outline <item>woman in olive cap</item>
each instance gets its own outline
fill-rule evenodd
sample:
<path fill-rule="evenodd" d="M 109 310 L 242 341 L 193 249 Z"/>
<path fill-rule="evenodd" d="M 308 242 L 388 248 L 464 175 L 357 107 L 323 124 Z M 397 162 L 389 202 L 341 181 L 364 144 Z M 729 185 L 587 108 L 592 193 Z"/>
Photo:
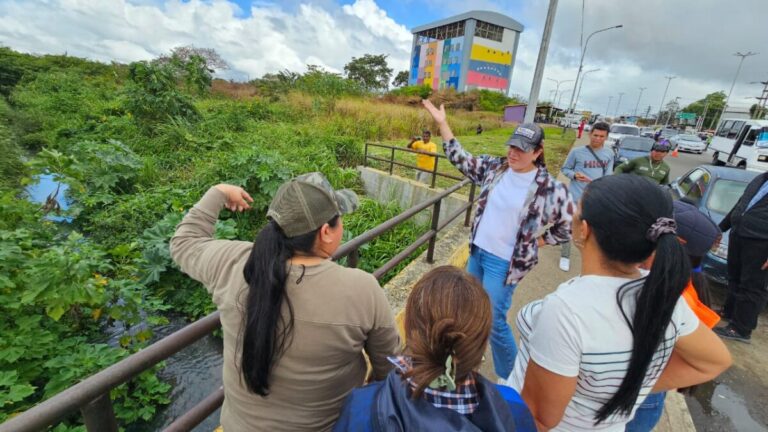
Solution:
<path fill-rule="evenodd" d="M 372 366 L 373 379 L 383 379 L 392 367 L 386 357 L 396 352 L 399 341 L 390 307 L 376 279 L 364 271 L 340 266 L 329 259 L 339 246 L 343 232 L 342 216 L 357 207 L 357 196 L 350 190 L 335 191 L 321 173 L 310 173 L 294 178 L 280 187 L 269 207 L 266 224 L 253 242 L 218 240 L 213 236 L 218 215 L 223 206 L 234 212 L 248 210 L 253 198 L 239 186 L 221 184 L 211 188 L 183 219 L 170 243 L 172 257 L 182 270 L 205 286 L 221 314 L 224 346 L 223 379 L 225 398 L 220 421 L 226 432 L 329 430 L 338 416 L 347 395 L 364 381 L 367 367 L 362 352 L 368 353 Z"/>

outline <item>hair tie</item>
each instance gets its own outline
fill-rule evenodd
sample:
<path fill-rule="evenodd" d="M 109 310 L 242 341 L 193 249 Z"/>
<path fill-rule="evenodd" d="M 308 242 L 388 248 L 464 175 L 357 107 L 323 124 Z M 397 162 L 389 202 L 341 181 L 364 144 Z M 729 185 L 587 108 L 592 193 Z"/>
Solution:
<path fill-rule="evenodd" d="M 646 234 L 646 238 L 650 241 L 655 243 L 663 235 L 668 234 L 672 234 L 676 235 L 676 230 L 677 226 L 675 220 L 671 218 L 663 217 L 659 217 L 656 221 L 648 230 Z"/>
<path fill-rule="evenodd" d="M 429 385 L 429 388 L 435 389 L 446 388 L 450 391 L 454 391 L 456 388 L 455 379 L 456 379 L 452 364 L 453 360 L 450 354 L 447 357 L 445 365 L 445 372 L 432 381 Z"/>

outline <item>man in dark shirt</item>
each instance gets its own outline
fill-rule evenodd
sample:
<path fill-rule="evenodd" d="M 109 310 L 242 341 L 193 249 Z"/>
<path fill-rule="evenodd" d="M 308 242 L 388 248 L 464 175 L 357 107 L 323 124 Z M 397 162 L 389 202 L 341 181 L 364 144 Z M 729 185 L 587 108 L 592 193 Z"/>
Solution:
<path fill-rule="evenodd" d="M 721 337 L 749 343 L 752 331 L 756 328 L 759 313 L 764 309 L 768 300 L 768 173 L 763 173 L 749 183 L 743 195 L 720 224 L 721 231 L 730 230 L 728 249 L 728 295 L 721 316 L 730 321 L 729 326 L 713 329 Z"/>

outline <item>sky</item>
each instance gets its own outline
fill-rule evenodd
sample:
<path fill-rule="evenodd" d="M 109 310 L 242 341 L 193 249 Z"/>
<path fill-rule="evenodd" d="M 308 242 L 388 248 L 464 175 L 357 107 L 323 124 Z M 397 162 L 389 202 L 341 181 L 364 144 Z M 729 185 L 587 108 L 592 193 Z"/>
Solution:
<path fill-rule="evenodd" d="M 407 69 L 412 39 L 411 28 L 471 10 L 489 10 L 506 14 L 524 25 L 509 92 L 528 98 L 549 2 L 541 0 L 272 0 L 0 0 L 0 45 L 35 54 L 67 54 L 105 62 L 149 60 L 184 44 L 215 49 L 232 67 L 220 76 L 227 79 L 246 80 L 286 69 L 303 72 L 310 63 L 340 73 L 347 61 L 365 54 L 387 54 L 389 64 L 396 72 Z M 658 110 L 670 75 L 665 103 L 677 97 L 682 107 L 715 91 L 729 91 L 740 61 L 734 53 L 758 52 L 744 61 L 728 105 L 745 108 L 756 102 L 763 85 L 749 83 L 768 80 L 768 0 L 559 0 L 539 100 L 553 100 L 556 84 L 551 80 L 575 80 L 579 62 L 583 4 L 584 39 L 595 30 L 620 24 L 624 27 L 600 33 L 591 38 L 585 55 L 584 70 L 600 69 L 585 76 L 577 108 L 611 115 Z M 560 106 L 567 105 L 572 81 L 560 84 Z"/>

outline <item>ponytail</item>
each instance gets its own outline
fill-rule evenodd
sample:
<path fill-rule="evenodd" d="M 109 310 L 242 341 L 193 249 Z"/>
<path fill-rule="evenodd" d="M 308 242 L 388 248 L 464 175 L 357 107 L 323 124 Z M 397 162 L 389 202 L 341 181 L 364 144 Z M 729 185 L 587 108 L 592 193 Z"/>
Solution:
<path fill-rule="evenodd" d="M 273 366 L 290 344 L 294 322 L 294 312 L 286 291 L 286 283 L 289 271 L 287 262 L 297 251 L 311 255 L 318 230 L 291 238 L 287 237 L 275 221 L 271 220 L 258 234 L 243 272 L 244 277 L 249 287 L 245 307 L 245 320 L 242 334 L 241 373 L 247 387 L 253 393 L 263 396 L 269 395 L 269 380 Z M 327 223 L 333 227 L 337 225 L 338 215 Z M 287 316 L 283 314 L 283 303 L 287 305 Z"/>
<path fill-rule="evenodd" d="M 636 402 L 650 364 L 659 346 L 664 342 L 664 351 L 673 349 L 665 340 L 666 331 L 677 303 L 688 281 L 690 273 L 690 265 L 687 255 L 674 234 L 666 234 L 659 237 L 656 248 L 656 254 L 650 272 L 647 277 L 641 280 L 642 285 L 635 281 L 623 285 L 617 293 L 617 302 L 633 336 L 633 348 L 627 372 L 614 396 L 596 413 L 596 425 L 615 413 L 629 415 Z M 624 298 L 629 295 L 634 295 L 636 299 L 636 307 L 631 320 L 624 307 Z M 662 370 L 652 371 L 657 377 Z"/>

